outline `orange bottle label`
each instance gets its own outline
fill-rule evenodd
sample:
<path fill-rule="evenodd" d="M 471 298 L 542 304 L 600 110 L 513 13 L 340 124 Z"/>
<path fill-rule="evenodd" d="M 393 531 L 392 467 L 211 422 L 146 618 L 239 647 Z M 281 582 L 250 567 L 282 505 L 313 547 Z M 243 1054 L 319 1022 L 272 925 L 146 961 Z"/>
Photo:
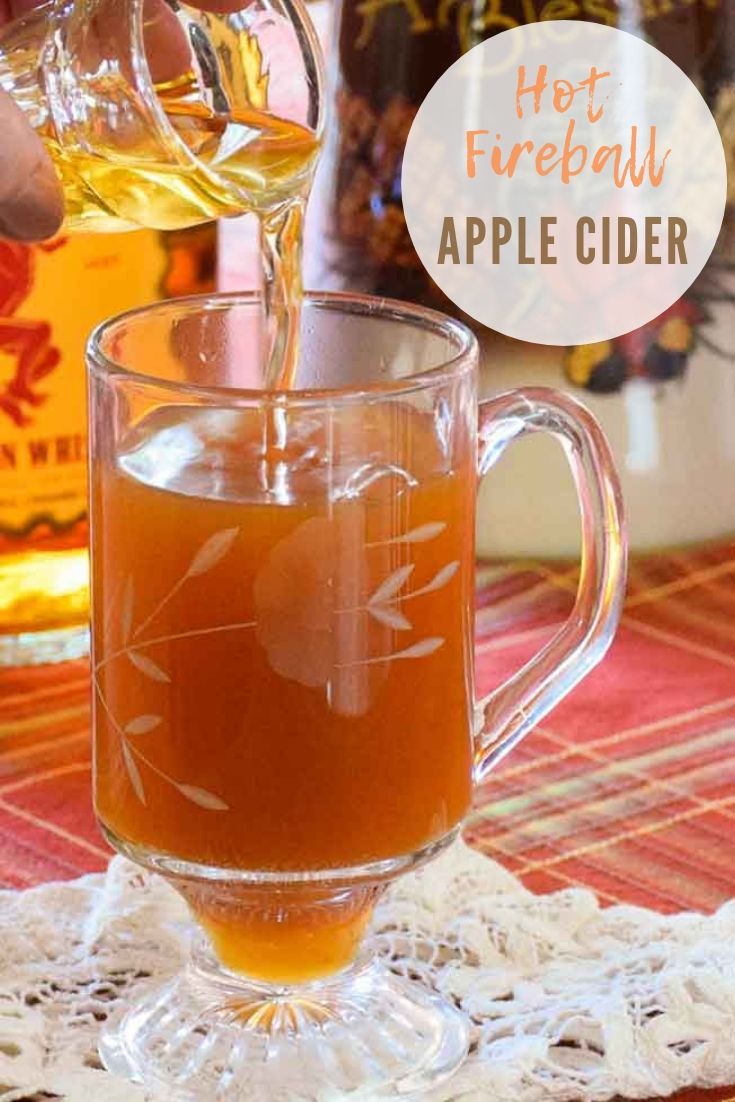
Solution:
<path fill-rule="evenodd" d="M 116 235 L 73 235 L 35 246 L 0 240 L 0 534 L 22 536 L 41 524 L 59 532 L 86 515 L 86 375 L 83 356 L 89 332 L 105 317 L 161 297 L 171 262 L 160 235 L 150 230 Z"/>

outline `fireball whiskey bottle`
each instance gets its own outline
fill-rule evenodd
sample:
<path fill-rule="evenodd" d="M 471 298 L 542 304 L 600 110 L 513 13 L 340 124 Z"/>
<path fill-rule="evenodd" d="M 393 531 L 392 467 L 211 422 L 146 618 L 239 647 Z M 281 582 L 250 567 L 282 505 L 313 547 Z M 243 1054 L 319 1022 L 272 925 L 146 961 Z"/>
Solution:
<path fill-rule="evenodd" d="M 355 290 L 411 300 L 459 315 L 421 266 L 407 231 L 401 200 L 401 165 L 406 138 L 418 107 L 437 79 L 462 53 L 484 39 L 527 23 L 552 19 L 576 19 L 613 25 L 646 38 L 682 68 L 702 92 L 720 127 L 728 163 L 729 205 L 718 248 L 696 284 L 663 315 L 634 333 L 600 344 L 565 349 L 542 347 L 502 337 L 465 318 L 477 331 L 482 351 L 481 387 L 486 395 L 520 385 L 541 384 L 562 387 L 581 395 L 602 423 L 615 450 L 626 499 L 632 546 L 640 551 L 710 539 L 735 532 L 735 450 L 732 445 L 735 402 L 735 0 L 453 0 L 337 0 L 331 64 L 333 119 L 310 205 L 306 243 L 306 285 L 317 289 Z M 560 457 L 547 441 L 532 441 L 506 460 L 516 477 L 488 480 L 480 492 L 477 544 L 481 553 L 512 557 L 576 555 L 578 540 L 577 506 Z M 518 478 L 524 479 L 524 507 L 519 509 Z"/>
<path fill-rule="evenodd" d="M 207 225 L 165 234 L 145 230 L 117 235 L 72 234 L 35 246 L 0 240 L 0 666 L 52 661 L 78 656 L 86 651 L 88 606 L 85 343 L 91 329 L 107 316 L 157 298 L 213 289 L 215 276 L 216 226 Z"/>

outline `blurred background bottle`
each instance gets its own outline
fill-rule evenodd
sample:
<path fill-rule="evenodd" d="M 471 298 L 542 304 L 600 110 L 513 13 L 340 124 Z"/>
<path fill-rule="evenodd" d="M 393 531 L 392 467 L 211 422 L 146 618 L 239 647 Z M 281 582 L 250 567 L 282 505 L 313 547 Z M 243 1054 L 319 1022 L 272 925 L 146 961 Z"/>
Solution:
<path fill-rule="evenodd" d="M 634 551 L 643 552 L 713 539 L 735 531 L 735 35 L 735 0 L 564 0 L 337 0 L 329 67 L 332 118 L 310 208 L 306 252 L 306 286 L 361 291 L 416 301 L 458 314 L 421 266 L 407 231 L 401 201 L 401 164 L 406 138 L 418 106 L 438 77 L 466 50 L 483 39 L 525 23 L 551 19 L 582 19 L 615 26 L 646 38 L 674 60 L 698 86 L 718 121 L 726 150 L 730 188 L 728 212 L 716 252 L 694 287 L 662 316 L 636 332 L 608 342 L 563 350 L 510 340 L 473 323 L 482 345 L 482 389 L 487 395 L 528 383 L 558 386 L 573 392 L 595 411 L 610 439 L 621 471 Z M 563 458 L 549 441 L 531 438 L 501 460 L 509 477 L 487 479 L 481 490 L 478 518 L 479 553 L 504 557 L 560 557 L 578 553 L 578 512 Z"/>
<path fill-rule="evenodd" d="M 0 85 L 13 97 L 46 144 L 65 190 L 65 235 L 42 245 L 27 246 L 0 242 L 0 665 L 50 661 L 77 656 L 86 649 L 87 591 L 84 347 L 91 328 L 108 316 L 156 299 L 215 290 L 217 271 L 215 217 L 250 211 L 262 216 L 285 212 L 308 186 L 322 128 L 320 70 L 312 29 L 299 4 L 270 0 L 243 13 L 238 6 L 159 5 L 153 15 L 143 0 L 61 0 L 35 8 L 0 29 Z M 278 281 L 277 251 L 268 256 Z"/>
<path fill-rule="evenodd" d="M 155 299 L 214 289 L 216 274 L 216 224 L 166 233 L 144 230 L 121 234 L 69 234 L 35 246 L 0 240 L 0 665 L 17 665 L 74 658 L 86 652 L 88 603 L 85 343 L 91 329 L 107 316 Z"/>

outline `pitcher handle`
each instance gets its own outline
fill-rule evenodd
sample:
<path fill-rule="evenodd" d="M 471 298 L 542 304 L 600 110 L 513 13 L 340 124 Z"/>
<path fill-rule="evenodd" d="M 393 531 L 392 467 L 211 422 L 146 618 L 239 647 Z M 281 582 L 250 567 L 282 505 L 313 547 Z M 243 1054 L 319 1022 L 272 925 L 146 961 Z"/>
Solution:
<path fill-rule="evenodd" d="M 476 703 L 475 740 L 475 776 L 478 781 L 538 723 L 604 656 L 613 638 L 622 610 L 626 578 L 627 543 L 620 485 L 609 445 L 597 421 L 585 407 L 564 393 L 546 388 L 526 388 L 480 402 L 478 477 L 483 478 L 511 442 L 529 433 L 546 432 L 557 438 L 566 452 L 578 493 L 582 527 L 582 551 L 580 577 L 574 608 L 567 622 L 551 641 L 507 682 Z"/>

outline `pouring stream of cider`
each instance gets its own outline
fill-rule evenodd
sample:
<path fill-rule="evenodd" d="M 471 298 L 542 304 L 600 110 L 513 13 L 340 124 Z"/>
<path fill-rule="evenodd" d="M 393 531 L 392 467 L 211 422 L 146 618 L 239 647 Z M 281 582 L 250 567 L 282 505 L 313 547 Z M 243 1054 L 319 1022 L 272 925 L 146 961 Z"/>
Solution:
<path fill-rule="evenodd" d="M 302 288 L 301 277 L 302 237 L 306 200 L 319 145 L 316 135 L 305 126 L 253 109 L 241 109 L 225 116 L 209 111 L 202 103 L 187 103 L 182 96 L 181 82 L 177 87 L 157 90 L 167 116 L 190 150 L 205 164 L 215 164 L 219 175 L 239 188 L 246 188 L 254 197 L 253 209 L 259 217 L 265 322 L 265 365 L 263 383 L 264 389 L 289 389 L 294 385 L 298 354 L 298 334 Z M 224 141 L 232 139 L 233 130 L 243 128 L 258 134 L 238 151 L 222 160 L 219 155 Z"/>
<path fill-rule="evenodd" d="M 217 114 L 200 101 L 188 98 L 193 85 L 188 76 L 157 90 L 163 109 L 178 135 L 202 164 L 215 168 L 219 178 L 252 196 L 252 209 L 259 217 L 265 330 L 263 386 L 267 389 L 289 389 L 294 385 L 298 355 L 298 334 L 300 313 L 302 234 L 306 200 L 319 145 L 316 135 L 306 127 L 255 108 L 241 108 L 225 115 Z"/>

